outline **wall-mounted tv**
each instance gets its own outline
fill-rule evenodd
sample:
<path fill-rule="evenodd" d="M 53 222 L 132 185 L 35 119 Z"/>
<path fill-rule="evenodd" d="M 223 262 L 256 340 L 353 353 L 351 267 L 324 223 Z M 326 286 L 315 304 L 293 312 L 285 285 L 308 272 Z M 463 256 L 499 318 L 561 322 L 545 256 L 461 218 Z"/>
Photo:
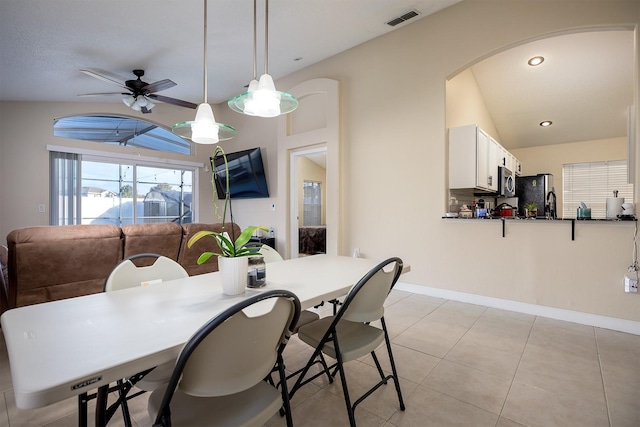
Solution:
<path fill-rule="evenodd" d="M 269 196 L 266 177 L 260 147 L 227 154 L 226 154 L 229 172 L 229 188 L 230 198 L 268 198 Z M 219 200 L 225 198 L 226 176 L 224 158 L 221 156 L 217 156 L 211 159 L 212 167 L 216 171 L 215 182 Z"/>

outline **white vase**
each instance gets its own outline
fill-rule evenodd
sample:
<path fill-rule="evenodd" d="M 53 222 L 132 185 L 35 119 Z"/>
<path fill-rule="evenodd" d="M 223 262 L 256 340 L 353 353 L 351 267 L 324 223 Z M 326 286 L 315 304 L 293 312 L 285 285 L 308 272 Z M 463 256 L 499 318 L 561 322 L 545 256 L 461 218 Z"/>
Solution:
<path fill-rule="evenodd" d="M 226 257 L 218 256 L 218 265 L 222 284 L 223 294 L 228 295 L 237 295 L 242 294 L 245 290 L 247 283 L 248 261 L 248 257 Z"/>

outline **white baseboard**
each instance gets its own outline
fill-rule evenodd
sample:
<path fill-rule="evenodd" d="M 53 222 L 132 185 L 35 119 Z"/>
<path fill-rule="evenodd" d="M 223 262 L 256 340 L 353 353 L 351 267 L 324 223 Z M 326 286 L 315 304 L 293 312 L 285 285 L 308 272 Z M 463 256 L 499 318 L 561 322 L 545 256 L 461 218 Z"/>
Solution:
<path fill-rule="evenodd" d="M 638 335 L 640 335 L 640 322 L 562 309 L 490 297 L 465 293 L 443 289 L 435 288 L 399 282 L 395 285 L 394 289 L 401 290 L 413 293 L 463 302 L 489 307 L 496 308 L 566 321 L 613 330 Z"/>

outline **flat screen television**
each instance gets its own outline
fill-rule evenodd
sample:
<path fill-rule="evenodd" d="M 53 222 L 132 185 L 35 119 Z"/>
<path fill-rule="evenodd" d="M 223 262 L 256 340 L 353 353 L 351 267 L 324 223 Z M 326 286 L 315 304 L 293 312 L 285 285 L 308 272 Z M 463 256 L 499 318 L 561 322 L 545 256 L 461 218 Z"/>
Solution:
<path fill-rule="evenodd" d="M 268 198 L 269 196 L 266 177 L 260 147 L 227 154 L 226 154 L 229 172 L 229 188 L 230 198 L 234 199 L 245 198 Z M 215 177 L 215 182 L 218 198 L 225 199 L 226 177 L 224 158 L 221 156 L 217 156 L 211 159 L 212 167 L 216 172 Z"/>

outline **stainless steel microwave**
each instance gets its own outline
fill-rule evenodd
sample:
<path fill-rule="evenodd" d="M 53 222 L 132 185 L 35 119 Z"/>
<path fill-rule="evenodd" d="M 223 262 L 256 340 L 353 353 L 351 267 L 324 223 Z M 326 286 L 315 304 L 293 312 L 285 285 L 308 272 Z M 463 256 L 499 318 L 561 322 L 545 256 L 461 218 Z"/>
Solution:
<path fill-rule="evenodd" d="M 511 171 L 505 167 L 500 166 L 498 169 L 498 197 L 515 197 L 515 177 L 512 171 Z"/>

